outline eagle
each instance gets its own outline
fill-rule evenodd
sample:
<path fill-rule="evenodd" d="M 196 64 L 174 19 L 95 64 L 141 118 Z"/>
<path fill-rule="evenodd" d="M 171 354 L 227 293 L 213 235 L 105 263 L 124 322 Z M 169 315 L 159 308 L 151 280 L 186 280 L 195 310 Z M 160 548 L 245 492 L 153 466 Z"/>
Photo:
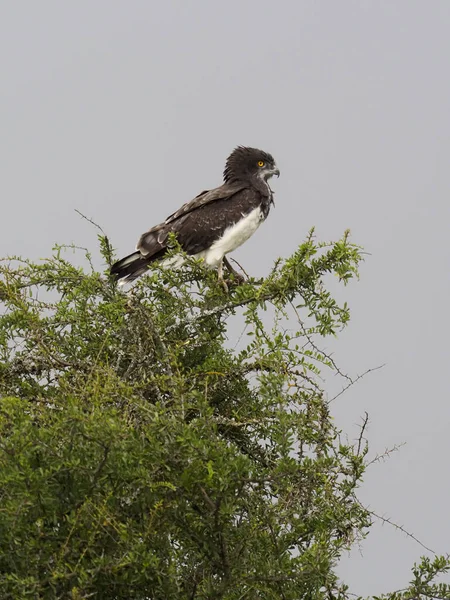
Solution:
<path fill-rule="evenodd" d="M 114 263 L 110 271 L 112 276 L 121 284 L 131 282 L 145 273 L 152 262 L 161 260 L 163 265 L 178 267 L 183 263 L 182 257 L 163 260 L 170 246 L 170 234 L 176 234 L 177 241 L 187 255 L 197 258 L 203 258 L 207 268 L 217 268 L 219 281 L 226 287 L 223 277 L 223 263 L 230 271 L 234 271 L 225 256 L 240 246 L 251 237 L 267 217 L 274 202 L 273 193 L 269 185 L 269 179 L 276 174 L 279 178 L 280 172 L 272 155 L 256 148 L 237 146 L 229 156 L 226 162 L 223 174 L 223 184 L 216 188 L 202 192 L 193 199 L 183 205 L 163 222 L 153 227 L 141 236 L 134 252 Z"/>

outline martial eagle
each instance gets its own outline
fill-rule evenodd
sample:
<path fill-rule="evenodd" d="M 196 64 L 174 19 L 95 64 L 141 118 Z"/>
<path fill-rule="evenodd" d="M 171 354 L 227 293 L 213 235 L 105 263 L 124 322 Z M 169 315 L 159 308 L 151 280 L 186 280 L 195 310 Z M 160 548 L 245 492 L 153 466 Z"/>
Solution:
<path fill-rule="evenodd" d="M 122 283 L 128 283 L 145 273 L 150 263 L 163 259 L 168 249 L 169 237 L 170 232 L 176 234 L 178 242 L 186 254 L 198 258 L 203 258 L 207 267 L 218 269 L 219 280 L 223 283 L 223 261 L 230 270 L 232 268 L 225 257 L 249 239 L 268 215 L 273 201 L 273 193 L 268 182 L 271 177 L 280 173 L 273 157 L 262 150 L 246 147 L 237 147 L 227 159 L 223 175 L 224 183 L 219 187 L 201 193 L 170 216 L 162 223 L 153 227 L 141 236 L 135 252 L 116 262 L 111 268 L 111 274 Z M 170 266 L 178 266 L 183 262 L 171 260 Z"/>

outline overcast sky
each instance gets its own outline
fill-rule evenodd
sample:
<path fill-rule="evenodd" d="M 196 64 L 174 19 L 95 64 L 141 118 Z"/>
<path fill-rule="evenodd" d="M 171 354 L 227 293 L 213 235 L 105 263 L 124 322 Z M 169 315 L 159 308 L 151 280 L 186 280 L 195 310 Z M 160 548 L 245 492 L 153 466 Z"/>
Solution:
<path fill-rule="evenodd" d="M 369 376 L 333 404 L 337 422 L 352 437 L 365 410 L 370 414 L 369 438 L 372 456 L 397 443 L 408 442 L 389 461 L 372 467 L 361 490 L 361 498 L 380 514 L 391 517 L 439 553 L 450 552 L 449 480 L 450 254 L 450 0 L 228 0 L 122 0 L 44 0 L 34 1 L 0 0 L 0 171 L 1 216 L 0 255 L 19 254 L 36 259 L 49 255 L 54 242 L 96 246 L 96 231 L 74 212 L 75 207 L 102 225 L 121 255 L 133 250 L 138 236 L 202 190 L 220 184 L 225 158 L 237 144 L 258 146 L 274 155 L 282 172 L 275 184 L 276 206 L 268 220 L 235 256 L 253 275 L 264 275 L 278 256 L 291 253 L 314 224 L 319 239 L 337 239 L 346 228 L 370 254 L 362 267 L 362 278 L 344 293 L 352 309 L 352 321 L 333 348 L 342 368 L 356 374 L 385 362 L 387 367 Z M 374 527 L 367 540 L 341 563 L 340 573 L 357 594 L 375 594 L 401 587 L 409 580 L 412 563 L 425 551 L 412 540 L 386 525 Z"/>

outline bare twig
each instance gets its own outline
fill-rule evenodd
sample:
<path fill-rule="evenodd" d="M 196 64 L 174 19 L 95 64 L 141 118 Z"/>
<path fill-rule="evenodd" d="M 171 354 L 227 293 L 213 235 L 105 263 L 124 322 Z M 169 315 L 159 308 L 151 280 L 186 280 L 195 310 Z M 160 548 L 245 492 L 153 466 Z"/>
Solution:
<path fill-rule="evenodd" d="M 250 279 L 250 277 L 246 271 L 239 262 L 235 259 L 230 257 L 231 262 L 232 261 L 240 268 L 247 278 L 248 279 Z"/>
<path fill-rule="evenodd" d="M 406 441 L 401 443 L 394 446 L 390 448 L 386 448 L 384 452 L 380 454 L 377 454 L 372 460 L 368 462 L 366 466 L 369 466 L 375 463 L 380 461 L 384 461 L 387 458 L 394 452 L 399 451 L 399 450 L 402 446 L 406 445 Z"/>
<path fill-rule="evenodd" d="M 389 525 L 400 531 L 412 539 L 417 543 L 423 548 L 429 552 L 436 556 L 436 552 L 432 549 L 427 546 L 422 542 L 414 535 L 408 531 L 402 526 L 394 522 L 389 518 L 384 517 L 366 508 L 371 515 L 384 523 Z"/>
<path fill-rule="evenodd" d="M 107 237 L 106 233 L 104 231 L 101 226 L 100 226 L 95 222 L 91 219 L 82 213 L 78 209 L 74 209 L 82 218 L 86 220 L 100 230 L 104 237 Z"/>
<path fill-rule="evenodd" d="M 350 382 L 337 394 L 326 403 L 330 404 L 340 396 L 346 392 L 349 388 L 370 373 L 378 370 L 383 368 L 386 364 L 383 364 L 376 367 L 370 368 L 360 375 L 359 375 L 354 379 L 349 378 Z"/>
<path fill-rule="evenodd" d="M 357 456 L 361 455 L 360 454 L 362 441 L 364 439 L 363 436 L 369 420 L 369 416 L 366 410 L 365 415 L 361 428 L 360 434 L 358 440 L 357 452 Z"/>

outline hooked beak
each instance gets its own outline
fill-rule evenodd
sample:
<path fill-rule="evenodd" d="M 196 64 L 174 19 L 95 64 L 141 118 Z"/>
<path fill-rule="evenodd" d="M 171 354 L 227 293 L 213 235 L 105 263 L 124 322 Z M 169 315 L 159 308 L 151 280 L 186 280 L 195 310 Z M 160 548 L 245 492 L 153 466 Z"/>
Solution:
<path fill-rule="evenodd" d="M 262 173 L 263 178 L 267 181 L 269 179 L 273 176 L 276 175 L 278 178 L 280 175 L 280 171 L 277 166 L 274 166 L 274 168 L 270 170 L 267 170 Z"/>

